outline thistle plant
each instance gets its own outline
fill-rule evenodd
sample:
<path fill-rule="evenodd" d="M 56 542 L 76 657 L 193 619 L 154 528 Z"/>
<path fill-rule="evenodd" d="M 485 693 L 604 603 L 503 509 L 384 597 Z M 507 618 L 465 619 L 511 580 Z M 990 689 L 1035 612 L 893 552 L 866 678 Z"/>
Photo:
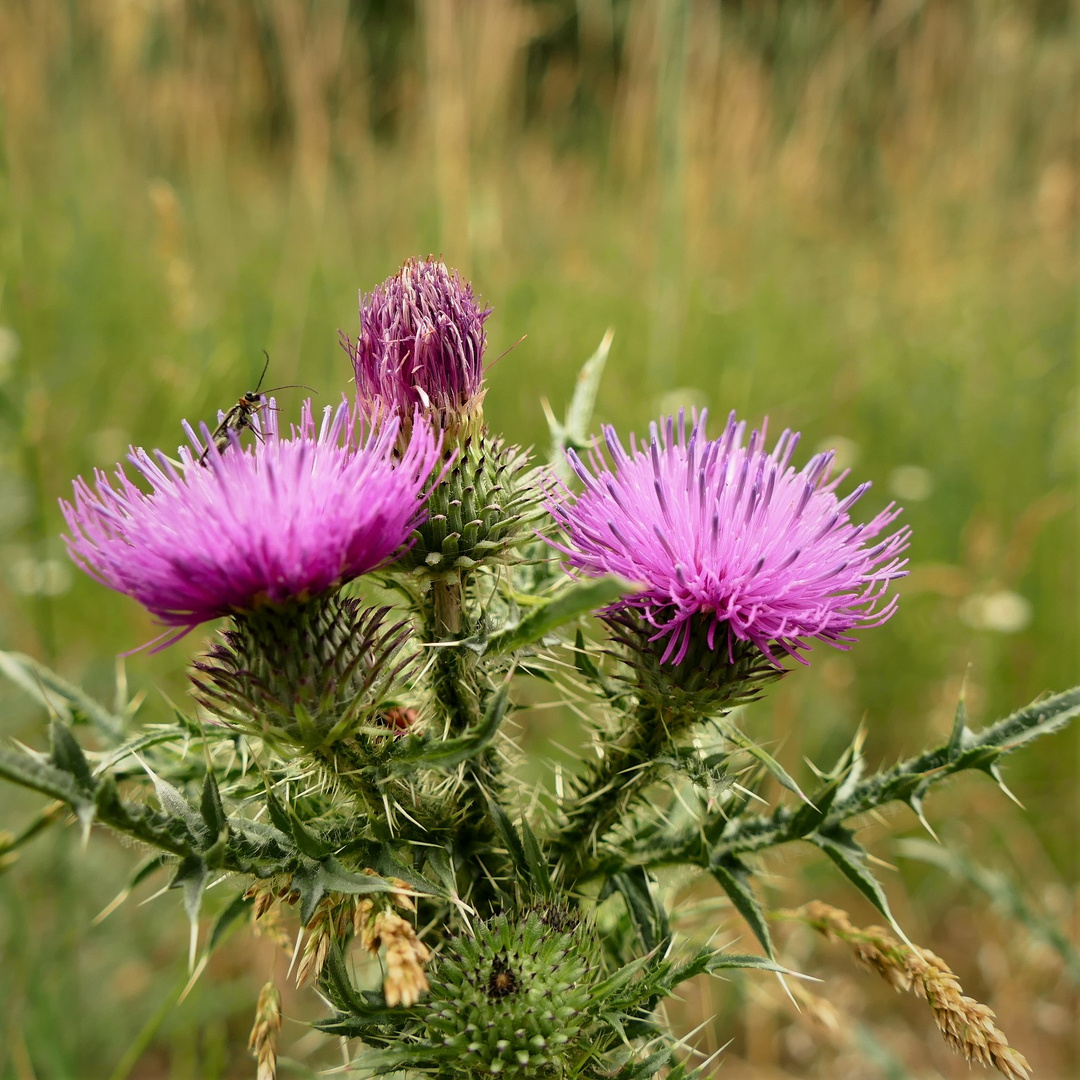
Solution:
<path fill-rule="evenodd" d="M 734 416 L 710 439 L 707 414 L 660 418 L 641 442 L 604 428 L 605 454 L 587 428 L 607 345 L 586 366 L 564 423 L 552 420 L 553 460 L 541 463 L 488 429 L 482 408 L 486 310 L 459 276 L 435 260 L 412 261 L 361 301 L 359 340 L 348 342 L 357 394 L 316 421 L 308 404 L 286 435 L 273 408 L 253 442 L 230 430 L 227 446 L 188 426 L 178 458 L 133 448 L 126 469 L 75 482 L 73 501 L 62 502 L 71 557 L 96 580 L 139 601 L 164 627 L 155 648 L 188 649 L 193 702 L 166 724 L 142 723 L 134 708 L 113 713 L 29 658 L 6 655 L 3 666 L 54 706 L 48 749 L 0 748 L 0 775 L 56 800 L 27 831 L 6 841 L 1 858 L 62 817 L 130 836 L 148 855 L 133 880 L 166 873 L 192 920 L 192 974 L 241 919 L 291 950 L 296 981 L 313 985 L 330 1009 L 316 1026 L 347 1041 L 353 1071 L 451 1077 L 589 1078 L 710 1075 L 660 1009 L 686 980 L 739 968 L 799 978 L 774 947 L 771 922 L 796 917 L 845 942 L 896 986 L 924 995 L 951 1046 L 1014 1079 L 1030 1075 L 1024 1060 L 941 960 L 907 940 L 856 831 L 859 819 L 897 801 L 922 815 L 929 790 L 954 773 L 978 769 L 1001 781 L 1000 760 L 1036 737 L 1061 729 L 1080 709 L 1080 689 L 1049 697 L 977 732 L 968 727 L 963 706 L 942 745 L 876 773 L 866 773 L 860 731 L 807 793 L 736 717 L 818 647 L 842 649 L 895 614 L 910 536 L 892 504 L 859 521 L 853 513 L 870 485 L 847 486 L 827 452 L 796 468 L 798 436 L 785 430 L 773 447 Z M 546 679 L 585 721 L 590 750 L 573 774 L 525 793 L 511 725 L 524 677 Z M 797 912 L 768 913 L 755 883 L 772 849 L 799 841 L 818 849 L 891 926 L 862 929 L 811 896 Z M 755 952 L 696 944 L 676 930 L 666 874 L 676 866 L 684 879 L 711 878 L 756 940 Z M 260 1080 L 276 1076 L 283 1005 L 278 985 L 267 983 L 254 1006 L 251 1047 Z M 210 878 L 229 880 L 233 894 L 206 931 L 199 917 Z M 762 809 L 746 767 L 778 780 L 787 797 Z M 206 640 L 193 632 L 218 620 Z"/>

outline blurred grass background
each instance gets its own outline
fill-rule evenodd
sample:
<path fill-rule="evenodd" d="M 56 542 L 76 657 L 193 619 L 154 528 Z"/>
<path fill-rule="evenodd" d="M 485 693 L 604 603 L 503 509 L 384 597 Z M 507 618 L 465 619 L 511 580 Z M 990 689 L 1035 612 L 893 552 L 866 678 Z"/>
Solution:
<path fill-rule="evenodd" d="M 136 606 L 73 572 L 62 551 L 57 501 L 75 475 L 119 461 L 129 442 L 170 449 L 182 441 L 179 418 L 210 420 L 253 384 L 268 349 L 272 383 L 304 381 L 334 401 L 351 374 L 335 334 L 356 329 L 356 299 L 413 254 L 440 253 L 491 302 L 490 357 L 529 335 L 491 370 L 488 420 L 520 441 L 546 444 L 540 396 L 562 408 L 579 366 L 610 324 L 617 332 L 596 419 L 639 429 L 660 412 L 688 403 L 802 430 L 806 453 L 827 443 L 874 485 L 863 512 L 898 498 L 916 535 L 899 615 L 848 653 L 820 654 L 745 719 L 794 771 L 804 755 L 825 765 L 865 719 L 871 764 L 913 752 L 946 733 L 964 677 L 970 713 L 982 723 L 1077 679 L 1077 391 L 1078 9 L 1066 0 L 805 0 L 367 0 L 83 0 L 77 3 L 0 0 L 0 648 L 28 651 L 105 698 L 111 696 L 116 656 L 157 632 Z M 0 1076 L 5 1080 L 251 1077 L 244 1046 L 257 987 L 279 959 L 244 945 L 222 954 L 192 995 L 158 1027 L 154 1015 L 185 978 L 186 928 L 176 893 L 91 924 L 134 866 L 137 854 L 97 835 L 83 852 L 73 830 L 54 830 L 0 875 Z M 990 782 L 968 781 L 930 804 L 929 816 L 948 843 L 1019 884 L 994 896 L 899 854 L 879 828 L 875 851 L 900 867 L 885 879 L 910 936 L 942 953 L 1046 1079 L 1079 1075 L 1075 982 L 1039 932 L 1053 919 L 1076 937 L 1078 736 L 1074 730 L 1014 760 L 1007 778 L 1028 809 L 1011 807 Z M 732 1077 L 960 1077 L 921 1003 L 899 999 L 833 948 L 792 935 L 789 958 L 830 977 L 822 990 L 845 1017 L 838 1031 L 814 1026 L 759 977 L 692 987 L 672 1012 L 687 1030 L 714 1010 L 720 1019 L 697 1038 L 704 1049 L 732 1039 L 723 1074 Z M 825 893 L 868 923 L 874 914 L 815 860 L 794 851 L 770 862 L 777 907 Z M 126 662 L 131 687 L 149 692 L 145 716 L 160 718 L 185 692 L 180 666 L 193 642 Z M 42 717 L 6 683 L 0 686 L 0 733 L 41 745 Z M 0 790 L 0 824 L 17 829 L 41 802 Z M 290 1055 L 321 1063 L 302 1025 L 288 1023 Z M 1016 901 L 1030 908 L 1029 929 L 1012 930 L 1001 912 Z M 286 1002 L 292 1017 L 317 1011 L 310 992 Z M 538 751 L 551 731 L 539 712 L 528 734 Z M 914 837 L 918 823 L 897 810 L 892 829 Z M 727 938 L 741 932 L 735 916 L 719 912 Z"/>

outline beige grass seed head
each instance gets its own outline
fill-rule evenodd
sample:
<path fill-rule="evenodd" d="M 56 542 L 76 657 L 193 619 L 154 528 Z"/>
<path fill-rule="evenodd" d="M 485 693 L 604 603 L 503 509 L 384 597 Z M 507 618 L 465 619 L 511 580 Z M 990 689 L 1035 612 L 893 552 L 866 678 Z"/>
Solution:
<path fill-rule="evenodd" d="M 790 915 L 813 927 L 831 941 L 843 941 L 851 947 L 858 963 L 877 972 L 897 991 L 914 993 L 928 1002 L 937 1025 L 948 1045 L 967 1060 L 995 1068 L 1009 1080 L 1031 1080 L 1030 1066 L 1024 1056 L 1010 1046 L 1004 1034 L 994 1023 L 995 1014 L 990 1007 L 964 995 L 958 978 L 941 958 L 928 950 L 903 944 L 888 929 L 878 926 L 856 927 L 846 912 L 820 901 L 812 901 Z"/>

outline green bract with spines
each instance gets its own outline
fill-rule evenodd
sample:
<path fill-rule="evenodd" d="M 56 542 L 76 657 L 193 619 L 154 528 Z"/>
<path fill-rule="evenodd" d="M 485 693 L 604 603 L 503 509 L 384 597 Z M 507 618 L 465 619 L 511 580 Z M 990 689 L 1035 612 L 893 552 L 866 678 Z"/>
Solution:
<path fill-rule="evenodd" d="M 195 697 L 206 709 L 227 719 L 236 729 L 283 747 L 319 750 L 354 736 L 366 725 L 377 724 L 389 730 L 394 726 L 378 717 L 414 657 L 401 651 L 411 632 L 406 622 L 388 620 L 389 608 L 365 609 L 356 599 L 327 594 L 287 608 L 268 605 L 237 617 L 232 629 L 225 630 L 204 659 L 194 661 Z"/>
<path fill-rule="evenodd" d="M 597 982 L 598 959 L 585 924 L 568 919 L 553 909 L 515 917 L 503 914 L 477 927 L 473 935 L 462 935 L 449 941 L 431 977 L 431 1009 L 426 1018 L 426 1041 L 450 1053 L 449 1068 L 455 1076 L 561 1077 L 570 1046 L 584 1035 L 593 1019 L 589 1012 L 591 984 Z"/>
<path fill-rule="evenodd" d="M 427 519 L 412 532 L 413 546 L 396 562 L 396 568 L 425 571 L 434 575 L 454 576 L 469 571 L 483 562 L 507 555 L 513 548 L 534 538 L 528 525 L 542 514 L 539 491 L 529 467 L 529 454 L 520 447 L 506 445 L 503 440 L 485 435 L 471 437 L 458 447 L 456 457 L 429 496 Z"/>

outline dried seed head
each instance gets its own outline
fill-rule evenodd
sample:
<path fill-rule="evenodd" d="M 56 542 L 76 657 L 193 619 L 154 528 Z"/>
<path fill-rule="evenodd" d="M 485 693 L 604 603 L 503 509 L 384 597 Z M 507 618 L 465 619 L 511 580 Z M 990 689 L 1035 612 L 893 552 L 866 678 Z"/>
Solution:
<path fill-rule="evenodd" d="M 357 897 L 353 914 L 353 933 L 360 941 L 364 949 L 372 952 L 377 951 L 377 945 L 373 947 L 374 921 L 375 908 L 372 900 Z"/>
<path fill-rule="evenodd" d="M 898 991 L 914 993 L 929 1003 L 936 1023 L 949 1046 L 968 1060 L 995 1068 L 1010 1080 L 1030 1080 L 1030 1067 L 1023 1055 L 1009 1046 L 1007 1039 L 993 1021 L 995 1014 L 989 1007 L 963 994 L 959 980 L 944 961 L 928 950 L 903 944 L 887 929 L 876 925 L 860 929 L 854 926 L 845 911 L 815 900 L 792 913 L 794 917 L 812 926 L 829 939 L 844 941 L 851 947 L 858 962 L 876 971 Z"/>
<path fill-rule="evenodd" d="M 325 964 L 333 939 L 342 937 L 352 913 L 348 909 L 348 904 L 339 897 L 327 896 L 320 902 L 307 926 L 307 937 L 297 972 L 296 983 L 298 987 L 310 980 L 317 981 Z"/>
<path fill-rule="evenodd" d="M 257 1080 L 276 1080 L 277 1070 L 277 1041 L 282 1022 L 280 995 L 273 982 L 267 982 L 261 990 L 257 1005 L 255 1021 L 249 1039 L 249 1047 L 257 1061 Z"/>
<path fill-rule="evenodd" d="M 430 952 L 417 936 L 412 926 L 395 913 L 387 911 L 376 916 L 376 936 L 386 947 L 386 975 L 383 986 L 387 1006 L 394 1007 L 400 1004 L 407 1007 L 416 1003 L 423 992 L 429 988 L 424 968 L 430 957 Z"/>

